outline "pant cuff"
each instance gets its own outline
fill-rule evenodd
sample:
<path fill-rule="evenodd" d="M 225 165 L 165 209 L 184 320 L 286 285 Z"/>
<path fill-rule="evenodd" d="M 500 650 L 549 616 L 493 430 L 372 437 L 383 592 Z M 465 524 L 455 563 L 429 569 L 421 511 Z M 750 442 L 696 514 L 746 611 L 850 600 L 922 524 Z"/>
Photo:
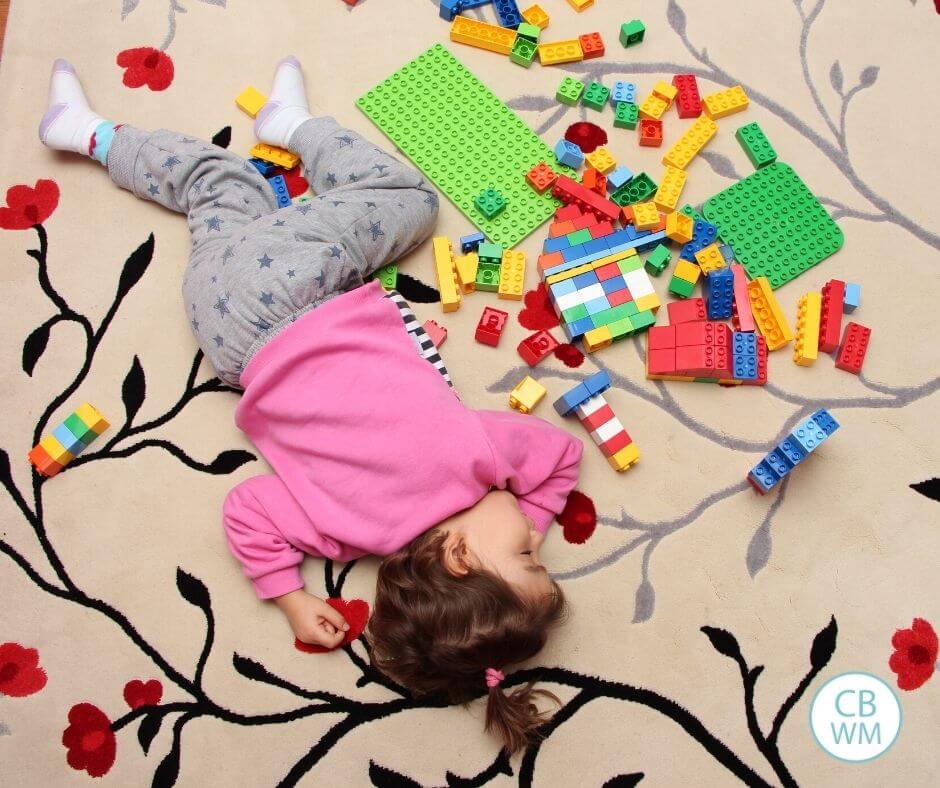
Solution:
<path fill-rule="evenodd" d="M 137 194 L 135 186 L 135 174 L 136 162 L 142 147 L 149 138 L 152 133 L 127 125 L 123 125 L 115 132 L 107 158 L 107 166 L 110 177 L 119 186 Z"/>
<path fill-rule="evenodd" d="M 293 133 L 288 143 L 288 149 L 295 152 L 300 151 L 311 145 L 317 147 L 329 136 L 342 129 L 336 121 L 331 116 L 320 116 L 304 121 Z"/>

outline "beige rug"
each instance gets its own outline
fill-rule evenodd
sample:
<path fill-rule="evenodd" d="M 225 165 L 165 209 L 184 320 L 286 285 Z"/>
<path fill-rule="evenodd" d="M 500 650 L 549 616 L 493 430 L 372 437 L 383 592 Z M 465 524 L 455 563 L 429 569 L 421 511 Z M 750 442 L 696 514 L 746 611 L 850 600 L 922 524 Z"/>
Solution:
<path fill-rule="evenodd" d="M 10 187 L 52 178 L 61 192 L 53 210 L 26 215 L 14 198 L 0 230 L 5 332 L 0 347 L 4 494 L 0 501 L 0 785 L 81 785 L 100 773 L 103 785 L 260 785 L 724 785 L 927 786 L 936 784 L 940 678 L 898 693 L 904 713 L 900 736 L 886 755 L 862 765 L 837 761 L 815 744 L 808 720 L 811 698 L 826 680 L 846 671 L 870 672 L 897 689 L 891 636 L 918 616 L 940 625 L 938 482 L 910 488 L 940 475 L 937 172 L 939 114 L 932 93 L 940 19 L 930 1 L 701 3 L 600 1 L 579 15 L 564 0 L 540 0 L 552 18 L 548 40 L 600 30 L 608 46 L 604 58 L 559 67 L 523 69 L 492 53 L 453 44 L 432 0 L 363 0 L 354 9 L 339 0 L 133 0 L 13 1 L 0 73 L 0 196 Z M 853 318 L 874 330 L 862 376 L 837 371 L 825 355 L 810 369 L 794 366 L 788 349 L 771 355 L 768 387 L 733 389 L 645 380 L 643 340 L 627 340 L 571 368 L 551 357 L 533 372 L 554 398 L 601 364 L 615 380 L 607 398 L 641 449 L 640 465 L 618 476 L 589 444 L 579 488 L 597 507 L 596 531 L 589 518 L 551 531 L 544 555 L 569 594 L 574 616 L 532 667 L 566 702 L 540 746 L 507 762 L 482 730 L 482 708 L 431 708 L 396 694 L 370 669 L 362 641 L 330 656 L 299 653 L 277 609 L 258 603 L 224 544 L 219 506 L 231 485 L 266 468 L 232 423 L 238 395 L 221 390 L 197 355 L 178 295 L 189 242 L 183 219 L 114 188 L 96 162 L 51 153 L 36 138 L 52 59 L 63 55 L 75 63 L 95 107 L 110 118 L 210 137 L 230 125 L 232 151 L 248 151 L 252 125 L 232 100 L 249 83 L 265 91 L 276 60 L 289 52 L 302 58 L 316 107 L 385 145 L 383 135 L 353 106 L 356 97 L 437 41 L 442 42 L 552 145 L 584 114 L 607 130 L 615 157 L 657 178 L 662 150 L 638 148 L 634 133 L 613 128 L 613 114 L 559 106 L 553 95 L 563 75 L 638 82 L 640 95 L 678 71 L 696 73 L 703 93 L 741 82 L 752 99 L 747 113 L 726 120 L 704 156 L 692 163 L 683 199 L 696 205 L 752 170 L 732 132 L 753 119 L 833 214 L 847 236 L 843 251 L 777 292 L 789 317 L 800 295 L 836 276 L 862 284 L 862 305 Z M 507 408 L 507 392 L 526 372 L 514 348 L 525 335 L 516 306 L 479 293 L 446 317 L 434 303 L 415 304 L 420 318 L 434 317 L 451 332 L 442 353 L 465 402 L 475 407 Z M 804 414 L 826 406 L 843 426 L 780 491 L 761 498 L 747 488 L 744 475 Z M 31 445 L 86 400 L 113 422 L 82 463 L 39 485 L 25 458 Z M 375 562 L 362 560 L 348 572 L 310 559 L 303 569 L 311 591 L 371 602 Z M 174 66 L 164 90 L 126 87 L 115 57 L 134 47 L 162 47 Z M 507 305 L 513 319 L 498 350 L 474 343 L 473 330 L 484 304 Z M 894 659 L 923 680 L 937 656 L 928 639 Z M 435 286 L 429 243 L 401 263 L 402 271 Z M 635 15 L 646 23 L 646 41 L 626 50 L 616 40 L 620 23 Z M 473 228 L 445 199 L 438 231 L 455 239 Z M 561 421 L 544 402 L 536 413 L 589 441 L 575 421 Z M 543 229 L 520 245 L 534 262 Z M 686 124 L 669 112 L 667 141 Z M 492 6 L 468 14 L 493 20 Z"/>

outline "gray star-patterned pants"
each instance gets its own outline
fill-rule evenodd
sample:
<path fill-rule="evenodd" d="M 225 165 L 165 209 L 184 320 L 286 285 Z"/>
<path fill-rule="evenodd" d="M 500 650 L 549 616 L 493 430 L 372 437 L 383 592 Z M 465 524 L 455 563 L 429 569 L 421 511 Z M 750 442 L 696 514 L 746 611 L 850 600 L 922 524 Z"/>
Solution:
<path fill-rule="evenodd" d="M 197 341 L 223 381 L 237 387 L 241 370 L 265 343 L 305 312 L 335 296 L 362 285 L 365 277 L 407 252 L 430 234 L 438 213 L 438 196 L 419 173 L 328 117 L 317 117 L 303 123 L 292 136 L 288 147 L 302 158 L 305 176 L 317 196 L 310 202 L 278 208 L 270 185 L 246 159 L 217 146 L 167 130 L 148 132 L 125 124 L 116 131 L 106 162 L 112 181 L 141 197 L 187 215 L 193 245 L 182 287 L 186 311 Z"/>

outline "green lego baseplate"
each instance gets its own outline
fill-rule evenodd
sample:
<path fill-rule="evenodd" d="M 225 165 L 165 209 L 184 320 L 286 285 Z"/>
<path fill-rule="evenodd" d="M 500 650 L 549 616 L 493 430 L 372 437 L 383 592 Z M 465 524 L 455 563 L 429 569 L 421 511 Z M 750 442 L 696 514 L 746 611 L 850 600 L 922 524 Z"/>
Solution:
<path fill-rule="evenodd" d="M 701 209 L 705 219 L 719 226 L 722 240 L 733 248 L 735 256 L 751 278 L 766 276 L 772 288 L 776 289 L 838 251 L 844 243 L 844 234 L 795 171 L 787 164 L 776 162 L 764 167 L 707 200 Z"/>
<path fill-rule="evenodd" d="M 541 196 L 525 182 L 524 174 L 541 162 L 555 163 L 554 153 L 528 126 L 445 48 L 437 43 L 357 100 L 357 105 L 487 237 L 506 246 L 514 246 L 552 216 L 560 203 L 547 192 Z M 505 209 L 491 219 L 486 217 L 474 206 L 474 199 L 490 186 L 500 192 L 508 202 Z M 572 169 L 555 165 L 553 169 L 570 177 Z"/>

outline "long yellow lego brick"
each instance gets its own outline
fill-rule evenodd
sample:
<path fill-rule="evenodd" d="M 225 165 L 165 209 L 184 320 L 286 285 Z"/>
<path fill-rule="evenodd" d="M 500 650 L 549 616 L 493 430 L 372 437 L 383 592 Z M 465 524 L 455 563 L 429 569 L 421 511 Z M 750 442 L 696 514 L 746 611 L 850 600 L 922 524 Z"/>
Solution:
<path fill-rule="evenodd" d="M 697 119 L 663 157 L 662 163 L 683 170 L 693 158 L 716 133 L 718 126 L 713 120 L 703 115 Z"/>
<path fill-rule="evenodd" d="M 456 311 L 460 305 L 461 295 L 458 287 L 450 239 L 445 236 L 435 236 L 432 242 L 435 266 L 443 311 L 448 312 Z"/>
<path fill-rule="evenodd" d="M 502 54 L 509 55 L 516 37 L 516 31 L 457 15 L 454 19 L 450 31 L 450 40 Z"/>
<path fill-rule="evenodd" d="M 683 170 L 678 168 L 667 166 L 666 171 L 653 198 L 653 202 L 660 211 L 667 213 L 675 211 L 688 174 Z"/>
<path fill-rule="evenodd" d="M 571 269 L 550 276 L 545 280 L 547 285 L 550 285 L 555 283 L 592 270 L 594 265 L 593 261 L 592 263 L 586 263 Z"/>
<path fill-rule="evenodd" d="M 748 294 L 754 318 L 758 328 L 766 340 L 768 351 L 773 351 L 785 346 L 793 339 L 794 335 L 771 289 L 767 278 L 761 275 L 747 284 Z"/>
<path fill-rule="evenodd" d="M 818 346 L 822 299 L 820 292 L 808 292 L 801 297 L 798 303 L 798 308 L 795 343 L 793 357 L 795 363 L 802 366 L 811 366 L 816 360 L 818 356 Z"/>
<path fill-rule="evenodd" d="M 275 146 L 271 146 L 264 143 L 258 143 L 251 148 L 249 152 L 249 156 L 262 159 L 277 165 L 285 169 L 292 169 L 300 161 L 300 157 L 292 152 Z"/>
<path fill-rule="evenodd" d="M 583 51 L 579 39 L 573 39 L 542 43 L 538 45 L 539 60 L 542 65 L 552 65 L 564 63 L 584 60 Z"/>
<path fill-rule="evenodd" d="M 503 253 L 501 262 L 500 275 L 498 287 L 498 299 L 520 300 L 523 298 L 526 263 L 526 255 L 523 251 L 506 249 Z"/>
<path fill-rule="evenodd" d="M 596 269 L 613 262 L 617 262 L 636 255 L 637 254 L 635 249 L 628 249 L 626 250 L 620 251 L 599 259 L 592 263 L 592 267 Z"/>
<path fill-rule="evenodd" d="M 713 119 L 718 119 L 745 110 L 749 105 L 749 100 L 742 86 L 738 85 L 706 96 L 702 100 L 704 114 Z"/>

